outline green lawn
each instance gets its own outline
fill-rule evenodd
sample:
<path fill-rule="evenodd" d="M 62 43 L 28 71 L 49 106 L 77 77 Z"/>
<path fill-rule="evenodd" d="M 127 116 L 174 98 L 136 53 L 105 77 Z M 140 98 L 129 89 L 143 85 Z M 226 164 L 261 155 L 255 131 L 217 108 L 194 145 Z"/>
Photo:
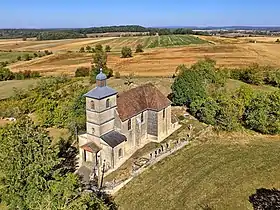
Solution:
<path fill-rule="evenodd" d="M 172 209 L 176 210 L 181 209 L 203 209 L 200 207 L 208 205 L 213 209 L 229 210 L 244 209 L 252 209 L 251 205 L 248 201 L 248 196 L 255 192 L 256 189 L 261 187 L 272 188 L 280 188 L 280 179 L 279 181 L 280 167 L 279 163 L 280 157 L 280 137 L 271 138 L 248 136 L 244 135 L 230 136 L 224 135 L 220 137 L 214 135 L 198 143 L 193 142 L 192 146 L 189 146 L 161 161 L 130 182 L 130 183 L 120 190 L 116 196 L 116 202 L 120 205 L 120 209 L 154 209 Z"/>
<path fill-rule="evenodd" d="M 269 91 L 276 91 L 278 88 L 272 86 L 266 85 L 253 85 L 245 83 L 241 81 L 232 79 L 228 79 L 226 84 L 226 88 L 230 90 L 235 90 L 239 88 L 243 85 L 248 85 L 252 87 L 254 89 L 260 91 L 264 91 L 268 92 Z"/>

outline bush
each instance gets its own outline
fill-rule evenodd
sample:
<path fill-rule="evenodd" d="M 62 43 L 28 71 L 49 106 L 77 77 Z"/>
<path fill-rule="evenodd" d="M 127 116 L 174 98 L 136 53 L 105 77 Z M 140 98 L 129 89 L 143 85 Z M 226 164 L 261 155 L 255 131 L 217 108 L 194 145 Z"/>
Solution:
<path fill-rule="evenodd" d="M 21 56 L 18 56 L 17 59 L 19 62 L 21 60 Z"/>
<path fill-rule="evenodd" d="M 138 44 L 136 48 L 136 51 L 134 52 L 139 53 L 143 52 L 143 46 L 140 44 Z"/>
<path fill-rule="evenodd" d="M 86 46 L 86 50 L 87 52 L 91 52 L 92 48 L 90 46 Z"/>
<path fill-rule="evenodd" d="M 101 44 L 97 44 L 95 47 L 95 51 L 103 51 L 103 46 Z"/>
<path fill-rule="evenodd" d="M 116 72 L 114 76 L 115 76 L 115 78 L 119 79 L 121 76 L 119 72 Z"/>
<path fill-rule="evenodd" d="M 8 68 L 1 68 L 0 66 L 0 81 L 12 80 L 14 77 L 13 71 L 12 73 Z"/>
<path fill-rule="evenodd" d="M 24 61 L 28 61 L 32 59 L 30 55 L 29 54 L 25 54 L 23 57 Z"/>
<path fill-rule="evenodd" d="M 85 51 L 84 47 L 81 47 L 79 51 L 80 53 L 84 53 Z"/>
<path fill-rule="evenodd" d="M 84 77 L 89 76 L 89 68 L 87 67 L 78 67 L 76 71 L 75 72 L 75 77 Z"/>
<path fill-rule="evenodd" d="M 126 46 L 127 47 L 123 47 L 121 51 L 121 58 L 127 58 L 132 57 L 132 52 L 131 48 L 130 48 Z"/>
<path fill-rule="evenodd" d="M 111 50 L 111 47 L 108 45 L 105 46 L 105 51 L 108 52 L 112 51 Z"/>

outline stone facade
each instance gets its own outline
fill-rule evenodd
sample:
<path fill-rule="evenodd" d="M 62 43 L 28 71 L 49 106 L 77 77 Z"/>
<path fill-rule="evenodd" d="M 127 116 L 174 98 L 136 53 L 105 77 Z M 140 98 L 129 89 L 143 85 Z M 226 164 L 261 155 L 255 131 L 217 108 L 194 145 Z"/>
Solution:
<path fill-rule="evenodd" d="M 150 84 L 118 95 L 116 91 L 106 86 L 106 76 L 101 72 L 97 77 L 97 87 L 86 94 L 86 125 L 87 133 L 79 136 L 80 155 L 79 160 L 79 166 L 86 165 L 92 167 L 103 164 L 106 170 L 113 170 L 117 168 L 135 152 L 144 145 L 151 141 L 160 142 L 174 131 L 171 121 L 171 102 L 163 96 L 155 87 Z M 141 96 L 141 91 L 144 94 Z M 144 96 L 149 98 L 143 98 Z"/>

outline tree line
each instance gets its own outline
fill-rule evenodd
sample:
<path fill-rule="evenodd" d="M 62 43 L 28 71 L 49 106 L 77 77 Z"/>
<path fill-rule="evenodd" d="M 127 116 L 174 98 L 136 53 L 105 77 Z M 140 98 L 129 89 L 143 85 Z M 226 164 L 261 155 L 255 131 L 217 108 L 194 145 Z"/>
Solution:
<path fill-rule="evenodd" d="M 257 91 L 248 85 L 244 85 L 234 91 L 228 90 L 225 86 L 226 80 L 231 77 L 232 72 L 221 69 L 215 67 L 215 61 L 208 59 L 205 60 L 197 62 L 189 68 L 183 65 L 179 66 L 177 69 L 177 75 L 171 88 L 172 90 L 170 97 L 175 105 L 186 105 L 189 109 L 190 113 L 196 117 L 201 121 L 214 126 L 218 129 L 230 131 L 238 130 L 244 128 L 251 129 L 266 134 L 280 134 L 280 115 L 279 111 L 280 103 L 280 89 L 269 92 Z"/>
<path fill-rule="evenodd" d="M 149 35 L 153 35 L 157 34 L 161 35 L 176 34 L 185 34 L 204 35 L 208 35 L 208 33 L 199 31 L 200 32 L 191 30 L 193 29 L 183 28 L 172 29 L 168 28 L 159 28 L 145 27 L 137 25 L 125 25 L 121 26 L 113 26 L 93 27 L 89 28 L 57 29 L 0 29 L 0 39 L 24 38 L 22 39 L 26 41 L 26 38 L 32 38 L 37 37 L 37 40 L 65 39 L 84 38 L 88 36 L 85 34 L 95 33 L 100 33 L 121 32 L 148 32 Z"/>

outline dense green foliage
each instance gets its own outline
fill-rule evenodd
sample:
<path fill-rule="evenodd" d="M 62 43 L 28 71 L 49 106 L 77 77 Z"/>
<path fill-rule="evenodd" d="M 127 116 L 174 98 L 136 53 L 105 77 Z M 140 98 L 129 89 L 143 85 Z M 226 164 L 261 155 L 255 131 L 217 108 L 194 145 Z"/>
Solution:
<path fill-rule="evenodd" d="M 132 51 L 130 47 L 125 46 L 125 47 L 122 48 L 121 53 L 121 58 L 127 58 L 132 57 Z"/>
<path fill-rule="evenodd" d="M 1 201 L 11 209 L 83 209 L 107 209 L 103 202 L 92 193 L 87 193 L 82 191 L 82 186 L 79 177 L 71 172 L 67 172 L 61 168 L 64 158 L 61 157 L 60 150 L 58 145 L 52 145 L 52 140 L 44 129 L 36 125 L 28 119 L 19 119 L 16 123 L 0 128 L 0 141 L 1 151 L 0 158 L 1 184 L 0 191 Z"/>
<path fill-rule="evenodd" d="M 204 61 L 200 61 L 189 68 L 187 68 L 183 65 L 178 67 L 176 72 L 177 76 L 171 88 L 172 92 L 171 98 L 175 105 L 187 105 L 191 113 L 201 121 L 214 126 L 220 129 L 230 131 L 239 129 L 243 126 L 256 131 L 267 134 L 280 134 L 280 90 L 267 93 L 259 92 L 247 86 L 242 86 L 234 92 L 228 90 L 223 86 L 227 78 L 227 71 L 216 69 L 214 61 L 207 59 Z M 259 76 L 259 72 L 255 72 L 256 68 L 248 67 L 240 79 L 250 84 L 260 81 Z M 237 71 L 231 72 L 231 76 L 237 72 Z"/>
<path fill-rule="evenodd" d="M 40 73 L 36 71 L 32 71 L 28 70 L 16 72 L 15 73 L 10 71 L 8 68 L 1 68 L 0 66 L 0 81 L 13 80 L 13 79 L 20 80 L 33 78 L 37 78 L 40 77 Z"/>
<path fill-rule="evenodd" d="M 84 38 L 88 37 L 84 34 L 79 33 L 72 31 L 47 31 L 45 32 L 38 32 L 40 33 L 36 36 L 37 38 L 37 40 L 52 40 L 67 39 Z"/>
<path fill-rule="evenodd" d="M 73 135 L 77 129 L 78 132 L 85 130 L 85 98 L 82 96 L 89 90 L 89 86 L 76 83 L 77 79 L 70 79 L 66 77 L 57 77 L 55 78 L 45 78 L 40 80 L 36 87 L 25 92 L 23 91 L 17 91 L 15 97 L 0 102 L 0 117 L 19 117 L 23 114 L 29 114 L 34 113 L 36 117 L 36 122 L 42 126 L 47 127 L 56 127 L 67 128 L 71 130 Z"/>
<path fill-rule="evenodd" d="M 149 32 L 150 35 L 155 35 L 157 32 L 159 35 L 180 34 L 185 34 L 204 35 L 208 35 L 208 32 L 198 31 L 194 31 L 190 29 L 186 28 L 171 29 L 167 28 L 148 28 L 137 25 L 124 25 L 120 26 L 108 26 L 98 27 L 71 29 L 13 29 L 0 29 L 0 39 L 17 38 L 25 38 L 37 37 L 38 40 L 62 39 L 77 38 L 82 38 L 86 37 L 86 34 L 97 33 L 123 32 Z"/>
<path fill-rule="evenodd" d="M 82 77 L 89 76 L 89 68 L 87 67 L 78 67 L 76 71 L 75 72 L 75 77 Z"/>
<path fill-rule="evenodd" d="M 280 69 L 269 66 L 261 66 L 257 64 L 254 64 L 242 69 L 235 69 L 231 70 L 231 78 L 240 80 L 247 83 L 252 84 L 259 85 L 264 84 L 271 85 L 276 87 L 280 87 Z"/>

